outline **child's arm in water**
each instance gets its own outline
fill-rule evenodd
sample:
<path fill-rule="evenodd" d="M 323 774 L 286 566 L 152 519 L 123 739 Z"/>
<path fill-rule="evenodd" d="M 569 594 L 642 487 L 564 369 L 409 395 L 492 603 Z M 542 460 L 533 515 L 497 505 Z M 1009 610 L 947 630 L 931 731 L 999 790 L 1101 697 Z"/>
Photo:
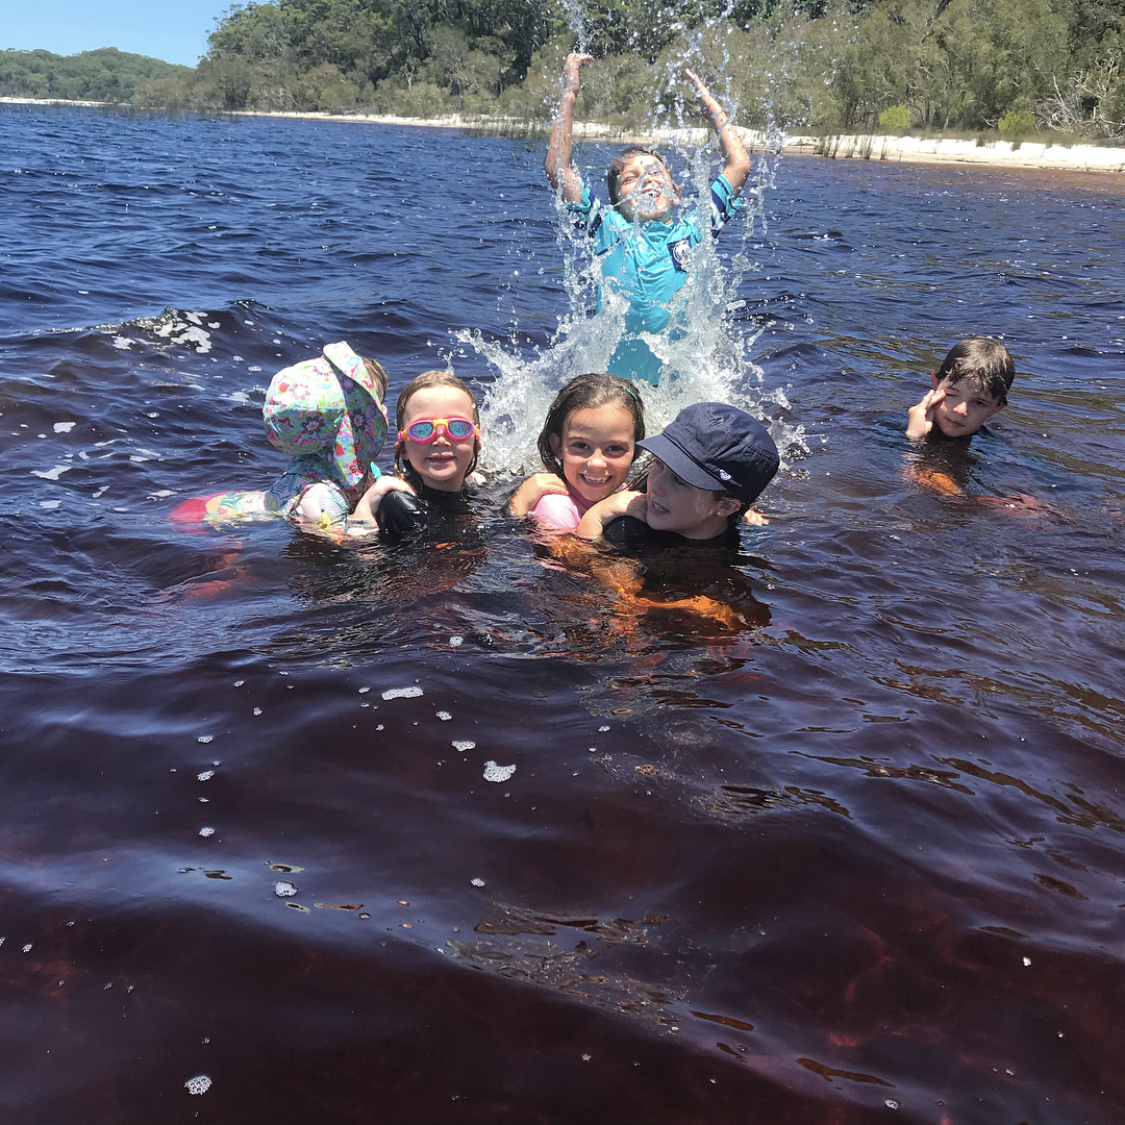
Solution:
<path fill-rule="evenodd" d="M 568 203 L 580 203 L 582 196 L 582 181 L 575 169 L 571 166 L 571 156 L 574 110 L 580 85 L 579 68 L 594 59 L 591 55 L 573 52 L 567 57 L 562 76 L 563 90 L 555 116 L 545 163 L 545 168 L 549 181 L 557 193 L 560 189 L 563 200 Z"/>
<path fill-rule="evenodd" d="M 735 195 L 739 194 L 749 174 L 751 163 L 750 158 L 733 123 L 721 105 L 694 71 L 685 68 L 685 75 L 694 87 L 704 113 L 710 118 L 715 129 L 726 160 L 723 175 L 733 190 Z"/>
<path fill-rule="evenodd" d="M 383 474 L 364 494 L 359 501 L 349 520 L 349 526 L 374 525 L 377 512 L 382 499 L 389 491 L 402 490 L 416 496 L 415 490 L 406 482 L 397 477 Z"/>
<path fill-rule="evenodd" d="M 936 407 L 944 400 L 946 392 L 944 387 L 939 387 L 928 392 L 918 404 L 908 410 L 908 421 L 906 429 L 906 436 L 914 440 L 924 439 L 930 432 L 934 424 L 933 412 Z"/>
<path fill-rule="evenodd" d="M 527 516 L 543 497 L 550 494 L 567 495 L 568 491 L 566 483 L 554 473 L 540 472 L 531 475 L 523 481 L 509 501 L 508 510 L 513 517 L 520 518 Z"/>
<path fill-rule="evenodd" d="M 647 522 L 647 497 L 644 493 L 626 490 L 616 493 L 592 506 L 583 516 L 576 530 L 576 535 L 584 539 L 595 540 L 602 538 L 605 527 L 614 520 L 626 514 Z"/>

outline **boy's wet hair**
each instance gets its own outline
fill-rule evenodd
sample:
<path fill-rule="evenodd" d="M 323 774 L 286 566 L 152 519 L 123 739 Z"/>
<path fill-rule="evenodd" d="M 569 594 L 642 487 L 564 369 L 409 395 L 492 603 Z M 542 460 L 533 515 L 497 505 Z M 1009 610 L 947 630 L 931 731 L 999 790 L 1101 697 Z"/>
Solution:
<path fill-rule="evenodd" d="M 550 437 L 555 436 L 561 439 L 566 419 L 577 410 L 596 409 L 615 404 L 629 412 L 634 421 L 634 442 L 644 439 L 645 433 L 644 406 L 639 393 L 631 382 L 618 376 L 604 373 L 588 373 L 575 377 L 557 393 L 548 411 L 538 442 L 538 449 L 545 468 L 564 479 L 563 467 L 560 459 L 551 446 Z M 641 451 L 635 447 L 633 455 L 634 461 Z"/>
<path fill-rule="evenodd" d="M 476 469 L 480 448 L 479 430 L 480 422 L 478 405 L 470 386 L 463 380 L 448 371 L 432 370 L 417 376 L 406 384 L 399 395 L 396 408 L 396 433 L 402 433 L 406 407 L 411 397 L 420 390 L 441 387 L 450 387 L 463 391 L 472 403 L 472 420 L 478 429 L 472 460 L 465 474 L 466 478 Z M 397 473 L 420 491 L 422 480 L 402 454 L 405 441 L 396 441 L 394 466 Z"/>
<path fill-rule="evenodd" d="M 1006 347 L 992 338 L 978 336 L 965 339 L 950 350 L 937 373 L 938 384 L 946 380 L 951 386 L 968 377 L 1002 405 L 1007 405 L 1007 394 L 1015 376 L 1014 362 Z"/>
<path fill-rule="evenodd" d="M 630 157 L 638 155 L 648 155 L 658 159 L 672 180 L 672 174 L 666 158 L 659 150 L 651 146 L 639 145 L 631 145 L 622 150 L 613 161 L 609 167 L 607 174 L 607 189 L 611 203 L 615 206 L 620 203 L 619 181 L 626 163 Z"/>

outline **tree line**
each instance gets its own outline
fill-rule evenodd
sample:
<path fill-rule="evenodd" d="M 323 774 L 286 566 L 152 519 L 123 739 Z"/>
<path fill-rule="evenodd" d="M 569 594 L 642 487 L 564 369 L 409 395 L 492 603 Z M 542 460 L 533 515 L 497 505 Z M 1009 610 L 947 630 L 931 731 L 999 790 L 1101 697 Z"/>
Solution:
<path fill-rule="evenodd" d="M 1114 139 L 1125 138 L 1125 0 L 674 0 L 671 7 L 646 0 L 501 0 L 253 0 L 232 6 L 216 24 L 207 54 L 193 70 L 107 49 L 61 59 L 46 52 L 0 52 L 0 93 L 116 101 L 180 111 L 245 110 L 367 112 L 420 116 L 457 113 L 547 122 L 557 98 L 562 61 L 576 37 L 597 60 L 584 70 L 577 117 L 635 128 L 691 120 L 676 74 L 685 63 L 702 72 L 744 125 L 831 132 L 992 129 L 1023 135 L 1045 130 Z"/>

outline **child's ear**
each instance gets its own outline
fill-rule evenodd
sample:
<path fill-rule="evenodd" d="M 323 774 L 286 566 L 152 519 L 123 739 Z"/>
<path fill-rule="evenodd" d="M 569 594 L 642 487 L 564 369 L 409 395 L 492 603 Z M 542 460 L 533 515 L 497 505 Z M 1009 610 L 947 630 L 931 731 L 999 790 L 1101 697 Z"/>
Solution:
<path fill-rule="evenodd" d="M 940 381 L 937 373 L 932 373 L 932 389 L 937 390 Z"/>
<path fill-rule="evenodd" d="M 736 512 L 740 506 L 738 501 L 732 498 L 722 498 L 718 500 L 716 508 L 716 514 L 725 518 L 729 517 Z"/>
<path fill-rule="evenodd" d="M 561 446 L 561 439 L 559 435 L 555 433 L 550 433 L 548 437 L 550 447 L 553 453 L 557 456 Z"/>

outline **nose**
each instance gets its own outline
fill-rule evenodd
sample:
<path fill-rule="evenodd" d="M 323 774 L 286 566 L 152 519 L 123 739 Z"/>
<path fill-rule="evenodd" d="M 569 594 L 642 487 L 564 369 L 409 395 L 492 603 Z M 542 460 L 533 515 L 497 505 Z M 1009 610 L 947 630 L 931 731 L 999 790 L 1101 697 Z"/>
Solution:
<path fill-rule="evenodd" d="M 588 459 L 588 464 L 595 466 L 605 466 L 606 462 L 602 449 L 595 449 Z"/>
<path fill-rule="evenodd" d="M 968 409 L 968 402 L 965 400 L 961 400 L 953 409 L 953 413 L 963 415 L 967 415 Z"/>

